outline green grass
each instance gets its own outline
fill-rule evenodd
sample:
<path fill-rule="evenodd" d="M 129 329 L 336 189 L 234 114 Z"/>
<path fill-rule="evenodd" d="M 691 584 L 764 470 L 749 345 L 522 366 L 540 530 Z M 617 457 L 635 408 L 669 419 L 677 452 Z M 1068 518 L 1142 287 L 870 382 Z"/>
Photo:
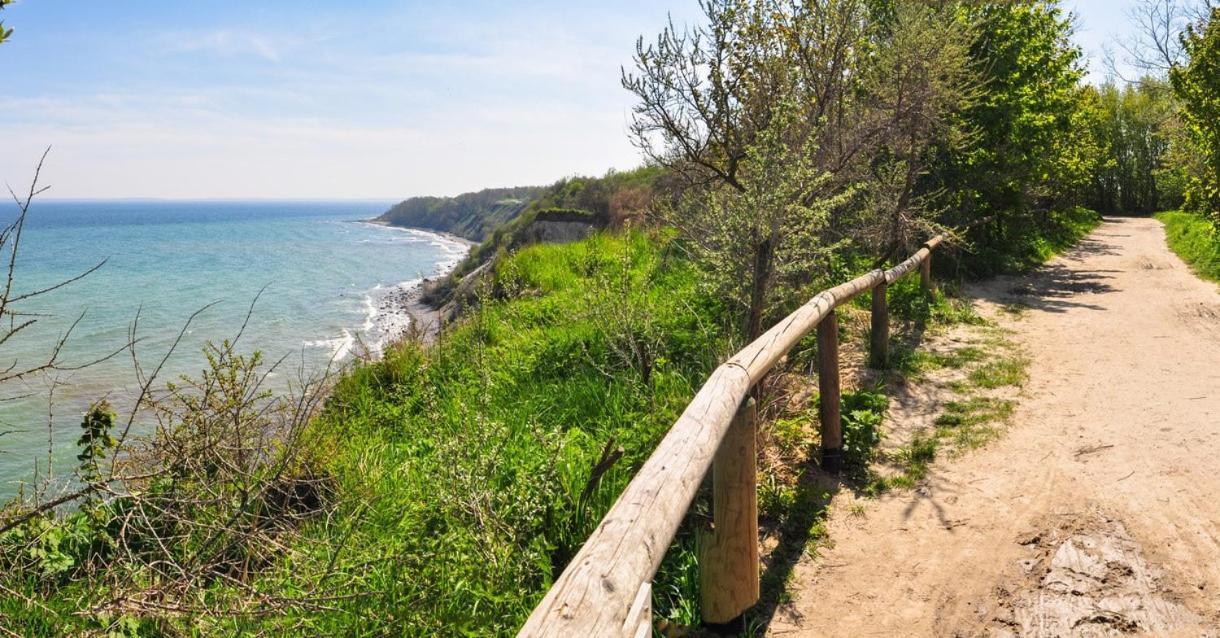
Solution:
<path fill-rule="evenodd" d="M 521 251 L 499 267 L 495 287 L 507 299 L 490 300 L 429 351 L 408 345 L 355 372 L 338 387 L 325 416 L 317 425 L 320 447 L 335 450 L 327 464 L 339 481 L 347 510 L 313 532 L 321 539 L 347 537 L 344 571 L 364 569 L 368 594 L 344 603 L 342 611 L 301 618 L 307 633 L 383 633 L 428 635 L 467 632 L 489 635 L 513 633 L 672 423 L 713 365 L 719 348 L 714 306 L 699 294 L 694 269 L 665 255 L 666 242 L 640 234 L 615 237 L 604 235 L 569 245 L 539 245 Z M 693 544 L 682 535 L 657 580 L 657 617 L 690 622 L 697 616 Z M 591 471 L 605 446 L 622 447 L 624 455 L 591 491 Z M 299 573 L 319 569 L 331 557 L 305 553 L 291 557 L 283 568 Z M 628 341 L 652 352 L 647 362 L 623 356 Z"/>
<path fill-rule="evenodd" d="M 913 348 L 896 348 L 893 354 L 893 367 L 909 380 L 916 380 L 924 378 L 933 371 L 944 369 L 960 369 L 984 360 L 988 354 L 982 349 L 971 345 L 961 348 L 944 352 L 935 352 Z"/>
<path fill-rule="evenodd" d="M 949 402 L 945 407 L 945 411 L 935 420 L 936 430 L 938 438 L 950 440 L 957 449 L 974 449 L 995 438 L 999 434 L 998 424 L 1009 421 L 1016 403 L 1012 400 L 978 396 L 973 396 L 960 401 Z"/>
<path fill-rule="evenodd" d="M 1019 386 L 1023 384 L 1027 377 L 1026 369 L 1029 361 L 1019 356 L 999 356 L 985 362 L 969 372 L 968 381 L 975 386 L 980 388 L 991 389 L 1007 386 Z"/>
<path fill-rule="evenodd" d="M 953 453 L 978 447 L 998 437 L 1002 425 L 1010 420 L 1016 401 L 983 395 L 979 392 L 1004 387 L 1020 387 L 1027 379 L 1028 359 L 1012 352 L 1012 346 L 1003 339 L 1001 332 L 993 328 L 983 328 L 990 334 L 980 344 L 964 346 L 948 352 L 932 353 L 917 350 L 905 352 L 897 371 L 909 380 L 917 380 L 937 369 L 959 369 L 965 372 L 965 378 L 950 383 L 947 387 L 962 398 L 948 402 L 929 430 L 916 434 L 910 443 L 887 455 L 885 459 L 898 473 L 886 476 L 870 473 L 864 485 L 864 493 L 877 494 L 896 489 L 911 489 L 927 477 L 931 464 L 943 450 Z"/>
<path fill-rule="evenodd" d="M 1220 282 L 1220 233 L 1211 221 L 1198 214 L 1178 211 L 1157 213 L 1154 217 L 1164 224 L 1168 246 L 1201 277 L 1216 282 Z"/>
<path fill-rule="evenodd" d="M 956 452 L 977 448 L 996 438 L 1000 432 L 1000 426 L 1011 418 L 1015 403 L 1011 400 L 974 396 L 946 404 L 945 410 L 935 421 L 932 430 L 917 434 L 909 444 L 892 453 L 889 461 L 898 468 L 898 473 L 890 476 L 871 476 L 864 489 L 866 493 L 877 494 L 896 489 L 912 489 L 927 477 L 931 464 L 942 451 Z"/>

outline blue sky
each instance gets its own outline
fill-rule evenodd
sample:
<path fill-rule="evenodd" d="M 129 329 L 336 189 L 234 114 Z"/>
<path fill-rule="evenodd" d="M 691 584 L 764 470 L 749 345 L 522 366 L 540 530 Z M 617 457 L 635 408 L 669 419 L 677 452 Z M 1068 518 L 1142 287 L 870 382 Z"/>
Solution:
<path fill-rule="evenodd" d="M 418 194 L 453 194 L 489 186 L 548 183 L 563 176 L 629 168 L 640 162 L 625 133 L 632 97 L 619 87 L 619 67 L 629 63 L 636 37 L 656 34 L 670 11 L 678 23 L 698 13 L 694 0 L 592 2 L 415 2 L 372 0 L 345 2 L 267 1 L 19 0 L 2 13 L 15 36 L 1 47 L 0 180 L 18 187 L 28 180 L 34 161 L 47 144 L 54 147 L 45 172 L 54 197 L 93 198 L 146 197 L 191 198 L 395 199 Z M 1102 44 L 1128 28 L 1124 11 L 1129 1 L 1080 0 L 1064 3 L 1080 15 L 1080 42 L 1099 64 Z"/>

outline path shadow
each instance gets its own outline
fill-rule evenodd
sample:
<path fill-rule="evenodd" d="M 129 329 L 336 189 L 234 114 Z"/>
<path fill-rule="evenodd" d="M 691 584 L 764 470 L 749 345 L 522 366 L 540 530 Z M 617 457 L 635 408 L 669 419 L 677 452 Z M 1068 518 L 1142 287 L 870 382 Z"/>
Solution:
<path fill-rule="evenodd" d="M 1046 312 L 1062 313 L 1074 309 L 1105 311 L 1106 307 L 1083 300 L 1085 296 L 1113 293 L 1120 291 L 1110 281 L 1115 279 L 1114 274 L 1122 271 L 1107 269 L 1080 269 L 1064 263 L 1054 263 L 1041 267 L 1030 277 L 1002 277 L 971 288 L 972 296 L 1003 306 L 1013 306 Z M 1098 250 L 1111 251 L 1107 248 Z"/>

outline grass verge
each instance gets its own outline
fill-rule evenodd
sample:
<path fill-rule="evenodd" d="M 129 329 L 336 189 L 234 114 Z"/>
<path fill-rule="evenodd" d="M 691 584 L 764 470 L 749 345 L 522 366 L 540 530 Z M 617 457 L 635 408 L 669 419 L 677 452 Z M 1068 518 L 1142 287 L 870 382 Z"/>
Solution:
<path fill-rule="evenodd" d="M 1201 277 L 1216 282 L 1220 282 L 1220 233 L 1211 221 L 1198 214 L 1180 211 L 1168 211 L 1155 214 L 1155 218 L 1164 224 L 1167 243 L 1170 249 L 1191 267 L 1193 271 Z"/>

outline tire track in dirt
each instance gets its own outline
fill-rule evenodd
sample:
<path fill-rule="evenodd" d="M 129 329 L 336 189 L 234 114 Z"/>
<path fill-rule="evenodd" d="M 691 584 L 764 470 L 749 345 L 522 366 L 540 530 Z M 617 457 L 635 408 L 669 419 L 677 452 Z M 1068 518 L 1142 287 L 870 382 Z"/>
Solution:
<path fill-rule="evenodd" d="M 1009 330 L 1030 359 L 1029 378 L 1007 434 L 984 448 L 938 464 L 920 488 L 865 501 L 863 517 L 834 506 L 827 527 L 833 545 L 797 566 L 792 587 L 795 600 L 778 611 L 768 630 L 774 636 L 1220 636 L 1220 414 L 1220 295 L 1214 285 L 1199 280 L 1165 245 L 1161 223 L 1147 218 L 1109 218 L 1075 249 L 1026 278 L 999 278 L 967 290 L 981 310 Z M 1026 309 L 1017 315 L 995 311 L 1014 304 Z"/>

